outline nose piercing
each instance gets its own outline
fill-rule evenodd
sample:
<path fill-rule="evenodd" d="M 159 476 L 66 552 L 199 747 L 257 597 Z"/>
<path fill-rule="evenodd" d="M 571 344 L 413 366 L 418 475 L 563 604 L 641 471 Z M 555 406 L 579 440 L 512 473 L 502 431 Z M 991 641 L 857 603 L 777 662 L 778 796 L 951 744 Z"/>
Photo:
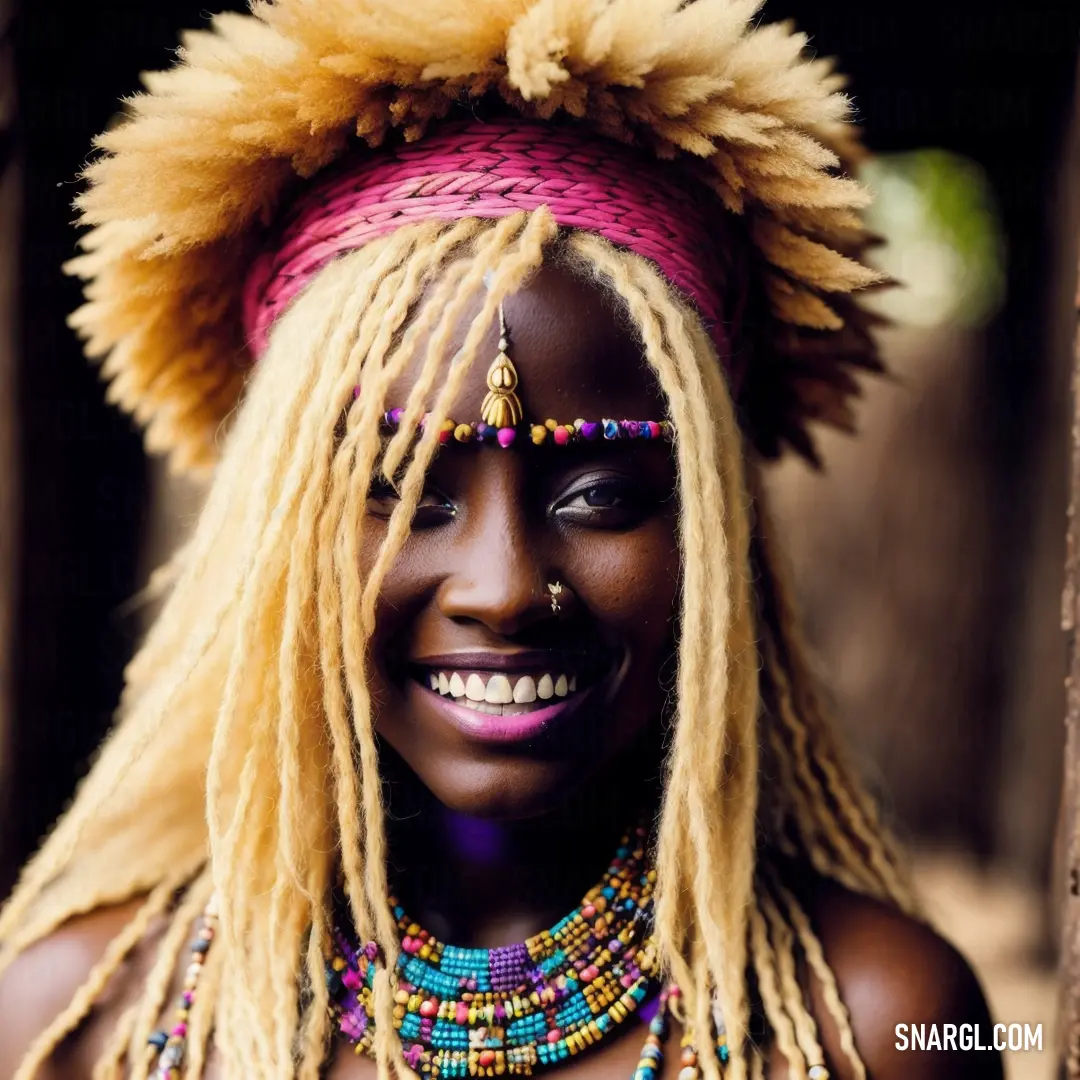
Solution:
<path fill-rule="evenodd" d="M 560 581 L 547 584 L 547 588 L 550 594 L 552 612 L 558 614 L 561 610 L 561 606 L 558 599 L 563 591 L 563 587 Z"/>

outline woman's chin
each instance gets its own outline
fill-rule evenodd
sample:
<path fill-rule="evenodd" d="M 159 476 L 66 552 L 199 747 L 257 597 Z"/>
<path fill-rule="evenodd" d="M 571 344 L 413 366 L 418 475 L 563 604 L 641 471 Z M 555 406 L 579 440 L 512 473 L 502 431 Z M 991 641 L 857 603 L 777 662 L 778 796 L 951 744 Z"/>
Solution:
<path fill-rule="evenodd" d="M 563 763 L 509 762 L 494 764 L 457 762 L 440 767 L 436 761 L 427 760 L 414 772 L 430 793 L 441 805 L 458 814 L 494 822 L 534 819 L 556 811 L 576 793 L 587 778 Z"/>

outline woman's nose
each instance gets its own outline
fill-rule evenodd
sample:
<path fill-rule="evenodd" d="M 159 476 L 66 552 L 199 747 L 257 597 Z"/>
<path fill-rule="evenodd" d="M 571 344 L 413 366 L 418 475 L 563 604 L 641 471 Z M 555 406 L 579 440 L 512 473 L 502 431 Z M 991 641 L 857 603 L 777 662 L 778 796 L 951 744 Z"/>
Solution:
<path fill-rule="evenodd" d="M 452 542 L 447 561 L 451 569 L 436 592 L 436 602 L 447 618 L 478 623 L 501 636 L 510 636 L 552 614 L 552 602 L 545 583 L 546 566 L 537 549 L 542 545 L 535 524 L 530 525 L 522 477 L 511 469 L 498 469 L 472 500 L 468 499 L 461 528 Z"/>

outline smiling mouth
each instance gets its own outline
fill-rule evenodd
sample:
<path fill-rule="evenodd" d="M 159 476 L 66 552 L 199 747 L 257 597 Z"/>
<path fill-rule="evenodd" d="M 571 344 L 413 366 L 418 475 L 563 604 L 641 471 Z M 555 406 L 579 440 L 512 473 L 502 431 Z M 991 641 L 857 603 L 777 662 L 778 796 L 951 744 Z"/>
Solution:
<path fill-rule="evenodd" d="M 525 715 L 572 698 L 579 693 L 579 677 L 577 673 L 564 671 L 498 672 L 470 669 L 431 668 L 417 674 L 417 681 L 444 699 L 477 712 L 501 716 Z"/>

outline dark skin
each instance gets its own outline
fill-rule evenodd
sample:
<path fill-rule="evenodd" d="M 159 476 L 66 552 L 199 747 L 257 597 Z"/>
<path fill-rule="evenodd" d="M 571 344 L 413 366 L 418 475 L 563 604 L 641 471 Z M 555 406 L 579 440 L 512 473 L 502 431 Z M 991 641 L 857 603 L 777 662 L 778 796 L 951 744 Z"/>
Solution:
<path fill-rule="evenodd" d="M 380 603 L 372 676 L 389 802 L 392 885 L 413 916 L 442 938 L 486 948 L 522 939 L 563 916 L 602 872 L 621 832 L 639 809 L 656 803 L 679 578 L 673 462 L 665 444 L 644 442 L 537 449 L 523 440 L 511 449 L 451 446 L 435 461 L 413 535 L 387 578 Z M 988 1033 L 990 1020 L 977 982 L 962 957 L 924 925 L 812 875 L 794 876 L 850 1013 L 857 1044 L 875 1080 L 995 1080 L 1002 1075 L 998 1054 L 968 1052 L 899 1053 L 894 1049 L 896 1023 L 979 1023 Z M 633 336 L 600 293 L 559 268 L 546 268 L 505 304 L 526 419 L 661 418 L 665 411 Z M 60 1011 L 136 905 L 127 904 L 82 916 L 23 955 L 0 983 L 0 1078 L 9 1077 L 34 1036 Z M 157 926 L 116 975 L 88 1020 L 59 1048 L 44 1075 L 50 1080 L 84 1080 L 124 1007 L 136 996 L 162 928 Z M 530 703 L 516 716 L 496 717 L 450 706 L 429 677 L 454 670 L 517 682 L 527 675 L 537 687 L 545 673 L 576 676 L 576 690 Z M 645 1032 L 632 1022 L 626 1031 L 558 1072 L 559 1077 L 626 1080 L 636 1065 Z M 806 991 L 833 1078 L 852 1077 L 819 983 L 805 974 Z M 362 561 L 369 563 L 384 532 L 394 494 L 375 488 L 362 531 Z M 487 364 L 479 359 L 452 417 L 478 420 Z M 336 1079 L 374 1076 L 374 1065 L 339 1047 L 328 1075 Z M 526 739 L 505 732 L 551 701 L 559 708 Z M 769 1061 L 769 1080 L 785 1080 L 789 1070 L 775 1048 Z M 404 401 L 415 371 L 392 388 L 389 401 Z M 666 1054 L 664 1080 L 679 1075 L 678 1052 Z M 562 582 L 559 613 L 552 612 L 548 582 Z M 479 356 L 496 354 L 494 333 Z M 223 1075 L 212 1054 L 208 1077 Z"/>

